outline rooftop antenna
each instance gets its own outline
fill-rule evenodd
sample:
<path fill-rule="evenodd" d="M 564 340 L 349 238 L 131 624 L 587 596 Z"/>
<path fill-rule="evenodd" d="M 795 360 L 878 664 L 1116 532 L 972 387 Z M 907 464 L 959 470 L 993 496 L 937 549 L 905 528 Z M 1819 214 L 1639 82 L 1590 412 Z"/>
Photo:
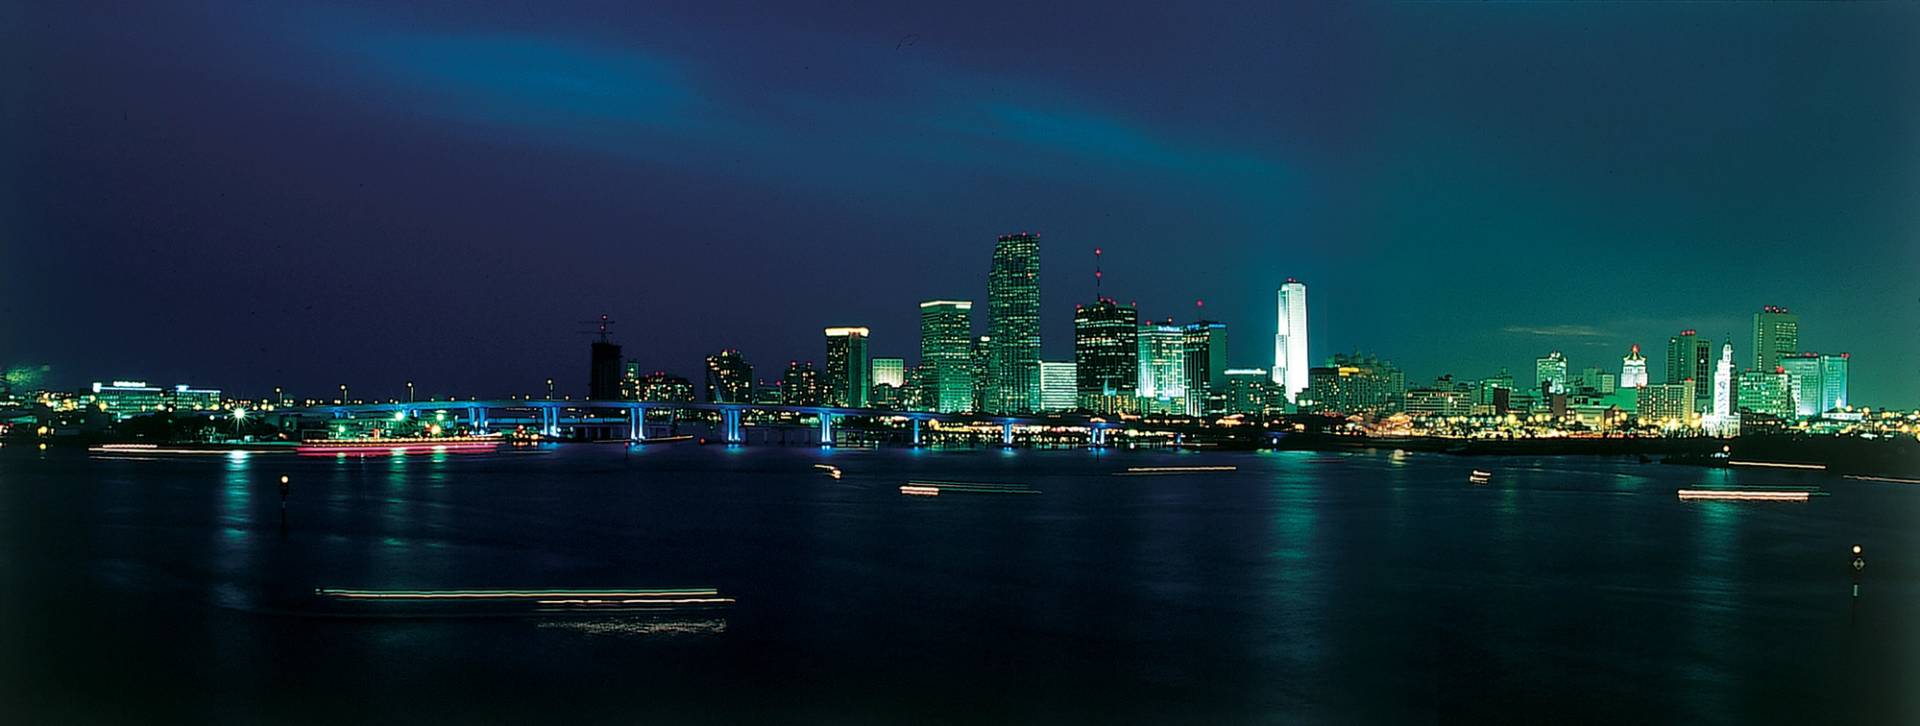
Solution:
<path fill-rule="evenodd" d="M 610 336 L 610 327 L 615 321 L 611 320 L 607 314 L 601 314 L 597 321 L 581 321 L 581 324 L 588 325 L 597 325 L 597 331 L 586 334 L 597 334 L 602 342 L 609 342 Z"/>
<path fill-rule="evenodd" d="M 1094 251 L 1095 261 L 1096 302 L 1103 299 L 1101 293 L 1101 283 L 1103 275 L 1101 268 L 1101 264 L 1102 248 L 1096 247 Z"/>

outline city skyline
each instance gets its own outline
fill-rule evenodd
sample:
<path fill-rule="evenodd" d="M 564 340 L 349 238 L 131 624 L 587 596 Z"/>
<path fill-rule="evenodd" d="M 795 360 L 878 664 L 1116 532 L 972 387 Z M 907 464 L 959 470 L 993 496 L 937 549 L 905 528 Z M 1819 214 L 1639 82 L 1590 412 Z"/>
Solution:
<path fill-rule="evenodd" d="M 1152 39 L 1130 50 L 1167 73 L 1114 75 L 1128 61 L 1069 32 L 1079 14 L 1030 16 L 1022 24 L 904 9 L 881 18 L 841 12 L 832 34 L 769 33 L 760 48 L 725 51 L 724 33 L 683 16 L 566 9 L 529 28 L 511 4 L 453 17 L 260 3 L 206 16 L 147 6 L 105 16 L 29 7 L 31 67 L 1 114 L 20 177 L 0 280 L 0 354 L 6 364 L 47 364 L 62 388 L 119 376 L 216 383 L 234 391 L 359 389 L 397 395 L 406 379 L 437 391 L 527 391 L 551 376 L 578 393 L 582 318 L 607 312 L 631 360 L 697 378 L 705 356 L 731 347 L 762 363 L 819 358 L 818 328 L 850 320 L 873 330 L 875 355 L 910 355 L 919 299 L 986 300 L 987 246 L 1010 229 L 1046 233 L 1039 359 L 1071 356 L 1071 301 L 1093 298 L 1087 251 L 1105 249 L 1106 293 L 1151 319 L 1188 321 L 1194 299 L 1237 331 L 1231 366 L 1268 368 L 1274 288 L 1289 276 L 1312 284 L 1311 365 L 1335 351 L 1373 350 L 1420 378 L 1488 375 L 1561 349 L 1578 369 L 1691 328 L 1746 350 L 1752 312 L 1776 304 L 1799 315 L 1801 350 L 1852 352 L 1852 399 L 1879 406 L 1920 405 L 1920 343 L 1903 328 L 1920 304 L 1914 221 L 1903 205 L 1920 187 L 1910 133 L 1913 46 L 1876 41 L 1917 27 L 1908 7 L 1575 7 L 1538 15 L 1461 5 L 1271 9 L 1264 23 L 1173 22 L 1146 32 L 1118 13 L 1111 30 Z M 1632 49 L 1665 70 L 1619 63 L 1616 44 L 1578 28 L 1634 26 Z M 753 126 L 761 97 L 812 123 Z M 1248 73 L 1215 69 L 1216 52 L 1250 59 Z M 1795 34 L 1816 14 L 1835 34 Z M 149 50 L 169 64 L 124 63 Z M 807 57 L 806 73 L 774 60 Z M 700 28 L 682 40 L 660 29 Z"/>

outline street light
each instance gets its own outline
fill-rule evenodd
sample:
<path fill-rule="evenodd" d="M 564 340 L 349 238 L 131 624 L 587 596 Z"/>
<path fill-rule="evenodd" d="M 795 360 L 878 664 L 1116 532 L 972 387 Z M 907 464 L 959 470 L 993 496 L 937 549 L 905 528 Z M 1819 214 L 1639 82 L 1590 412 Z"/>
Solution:
<path fill-rule="evenodd" d="M 339 403 L 344 406 L 347 401 L 347 385 L 343 383 L 339 385 L 340 397 Z"/>
<path fill-rule="evenodd" d="M 408 397 L 409 403 L 415 402 L 415 397 L 414 390 L 415 386 L 413 381 L 407 381 L 406 385 L 408 390 Z"/>
<path fill-rule="evenodd" d="M 547 394 L 547 399 L 550 400 L 553 398 L 554 390 L 554 380 L 551 378 L 546 379 L 546 384 L 548 389 Z"/>

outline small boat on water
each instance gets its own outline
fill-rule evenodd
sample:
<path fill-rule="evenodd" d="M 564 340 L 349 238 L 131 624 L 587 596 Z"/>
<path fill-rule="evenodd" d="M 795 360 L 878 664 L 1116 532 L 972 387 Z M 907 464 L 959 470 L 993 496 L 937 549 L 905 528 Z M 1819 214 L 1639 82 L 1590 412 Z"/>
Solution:
<path fill-rule="evenodd" d="M 1492 472 L 1476 469 L 1470 471 L 1469 482 L 1475 485 L 1485 485 L 1491 482 Z"/>

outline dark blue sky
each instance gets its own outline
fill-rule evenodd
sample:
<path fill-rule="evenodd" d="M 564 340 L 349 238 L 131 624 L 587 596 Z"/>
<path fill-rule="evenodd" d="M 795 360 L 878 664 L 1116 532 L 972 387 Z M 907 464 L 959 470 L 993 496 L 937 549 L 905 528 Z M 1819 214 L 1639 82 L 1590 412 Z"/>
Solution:
<path fill-rule="evenodd" d="M 530 393 L 550 374 L 577 393 L 586 381 L 586 319 L 608 312 L 630 358 L 693 376 L 708 351 L 737 346 L 767 375 L 790 358 L 823 359 L 822 326 L 861 323 L 875 330 L 874 355 L 915 355 L 919 299 L 983 297 L 994 235 L 1028 229 L 1043 233 L 1044 344 L 1049 357 L 1068 357 L 1072 303 L 1092 298 L 1091 249 L 1105 248 L 1106 291 L 1152 317 L 1192 318 L 1195 299 L 1231 326 L 1234 364 L 1270 364 L 1274 287 L 1289 275 L 1309 282 L 1313 356 L 1361 347 L 1402 363 L 1413 382 L 1447 372 L 1474 378 L 1504 367 L 1529 378 L 1532 357 L 1562 348 L 1575 366 L 1617 366 L 1629 343 L 1642 343 L 1660 377 L 1665 336 L 1687 326 L 1746 347 L 1751 311 L 1773 303 L 1801 313 L 1803 349 L 1853 352 L 1856 402 L 1920 406 L 1920 6 L 1808 4 L 1310 4 L 1044 3 L 1037 7 L 908 8 L 916 3 L 525 3 L 363 4 L 74 2 L 0 6 L 0 363 L 50 362 L 56 384 L 122 377 L 323 393 L 343 380 L 368 395 L 398 395 L 410 377 L 428 392 Z"/>

